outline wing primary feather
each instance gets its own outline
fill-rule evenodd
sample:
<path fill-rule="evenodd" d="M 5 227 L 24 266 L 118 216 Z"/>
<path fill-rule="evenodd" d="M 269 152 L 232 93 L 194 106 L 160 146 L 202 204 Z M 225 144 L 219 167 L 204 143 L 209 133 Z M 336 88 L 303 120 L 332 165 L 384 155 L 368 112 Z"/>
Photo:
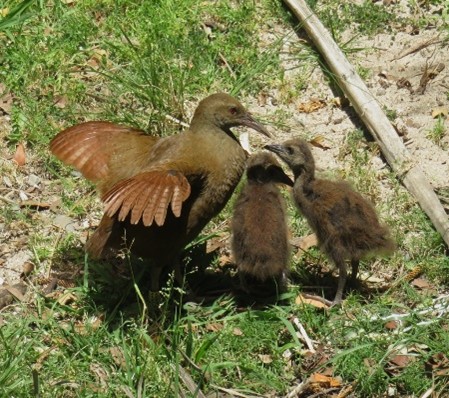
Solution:
<path fill-rule="evenodd" d="M 152 194 L 152 188 L 151 186 L 147 186 L 143 193 L 141 195 L 137 200 L 134 206 L 131 211 L 131 223 L 133 224 L 137 224 L 138 222 L 142 217 L 148 201 L 149 201 Z"/>
<path fill-rule="evenodd" d="M 141 219 L 145 226 L 149 227 L 155 222 L 158 226 L 162 226 L 165 222 L 169 206 L 175 217 L 180 217 L 182 209 L 183 202 L 189 197 L 191 188 L 187 179 L 179 172 L 150 171 L 135 176 L 126 180 L 118 182 L 107 192 L 103 195 L 102 199 L 105 203 L 105 213 L 111 217 L 118 212 L 117 217 L 119 221 L 124 221 L 130 214 L 130 223 L 137 224 Z"/>
<path fill-rule="evenodd" d="M 177 186 L 169 184 L 171 185 L 167 185 L 160 196 L 155 213 L 155 221 L 158 226 L 160 226 L 164 224 L 168 208 L 174 192 Z"/>
<path fill-rule="evenodd" d="M 124 188 L 125 190 L 121 204 L 120 212 L 118 217 L 120 221 L 125 220 L 128 215 L 130 211 L 133 207 L 137 198 L 141 192 L 142 185 L 143 185 L 141 181 L 134 184 L 130 184 Z M 142 187 L 145 188 L 145 186 Z"/>
<path fill-rule="evenodd" d="M 143 213 L 142 218 L 143 223 L 145 226 L 149 226 L 153 223 L 155 215 L 155 211 L 157 207 L 158 203 L 158 198 L 160 191 L 163 187 L 163 186 L 159 184 L 159 185 L 155 187 L 153 192 Z"/>

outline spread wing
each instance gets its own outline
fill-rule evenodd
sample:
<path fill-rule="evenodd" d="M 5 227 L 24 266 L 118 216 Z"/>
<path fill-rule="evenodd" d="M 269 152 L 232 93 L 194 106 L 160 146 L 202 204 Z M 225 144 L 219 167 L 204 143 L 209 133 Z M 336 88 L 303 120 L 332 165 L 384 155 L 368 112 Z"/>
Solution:
<path fill-rule="evenodd" d="M 186 178 L 181 172 L 173 170 L 152 170 L 152 158 L 149 154 L 155 144 L 161 138 L 145 135 L 142 131 L 108 122 L 95 121 L 83 123 L 69 128 L 58 134 L 49 145 L 53 154 L 65 163 L 76 168 L 88 179 L 94 182 L 99 189 L 106 206 L 105 216 L 113 217 L 117 213 L 118 221 L 123 221 L 130 214 L 130 223 L 137 224 L 141 218 L 145 226 L 150 226 L 154 221 L 158 226 L 163 225 L 169 206 L 176 217 L 180 216 L 183 202 L 190 196 L 190 185 Z M 163 142 L 159 142 L 158 149 L 164 151 L 168 147 L 173 147 L 173 143 L 165 138 Z"/>
<path fill-rule="evenodd" d="M 105 213 L 111 217 L 118 212 L 118 220 L 123 222 L 130 214 L 130 223 L 137 224 L 141 218 L 144 225 L 149 227 L 154 222 L 159 226 L 163 225 L 165 220 L 169 205 L 173 213 L 176 217 L 180 216 L 182 208 L 182 203 L 189 197 L 191 188 L 189 182 L 183 174 L 173 170 L 163 171 L 149 171 L 138 174 L 128 179 L 120 181 L 111 188 L 102 198 L 106 206 Z"/>
<path fill-rule="evenodd" d="M 119 179 L 129 177 L 126 173 L 134 171 L 122 167 L 124 163 L 129 164 L 129 159 L 133 159 L 134 165 L 145 161 L 144 155 L 148 153 L 153 145 L 159 138 L 146 135 L 142 131 L 108 122 L 95 121 L 78 124 L 59 133 L 50 143 L 50 149 L 55 156 L 65 163 L 76 168 L 88 179 L 94 182 L 106 185 L 112 177 Z M 146 146 L 149 150 L 143 150 Z"/>

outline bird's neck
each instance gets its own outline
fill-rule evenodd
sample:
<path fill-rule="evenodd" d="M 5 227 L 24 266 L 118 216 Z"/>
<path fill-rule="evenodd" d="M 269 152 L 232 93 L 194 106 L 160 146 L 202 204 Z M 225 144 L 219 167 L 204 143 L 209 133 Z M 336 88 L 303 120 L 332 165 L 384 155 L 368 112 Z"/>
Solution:
<path fill-rule="evenodd" d="M 294 174 L 295 182 L 295 184 L 299 184 L 303 189 L 304 190 L 308 190 L 315 179 L 315 167 L 313 163 L 311 164 L 306 164 L 293 170 Z"/>
<path fill-rule="evenodd" d="M 223 133 L 230 138 L 236 143 L 240 146 L 240 144 L 238 140 L 230 128 L 217 126 L 216 124 L 208 119 L 202 115 L 195 115 L 191 122 L 190 126 L 190 130 L 194 132 L 198 136 L 202 136 L 206 135 L 212 137 L 212 135 L 222 138 L 221 136 L 224 136 Z"/>

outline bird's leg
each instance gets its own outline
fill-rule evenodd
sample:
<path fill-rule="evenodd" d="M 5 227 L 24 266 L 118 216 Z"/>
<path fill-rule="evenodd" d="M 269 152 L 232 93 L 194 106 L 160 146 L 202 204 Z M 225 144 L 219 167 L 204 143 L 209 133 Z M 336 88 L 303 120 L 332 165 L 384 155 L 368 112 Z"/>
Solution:
<path fill-rule="evenodd" d="M 238 274 L 239 276 L 239 280 L 241 289 L 247 294 L 250 294 L 250 289 L 248 285 L 247 279 L 244 273 L 243 272 L 239 272 Z"/>
<path fill-rule="evenodd" d="M 346 266 L 344 260 L 338 260 L 340 261 L 335 261 L 336 264 L 339 269 L 339 278 L 338 282 L 337 291 L 334 299 L 332 304 L 333 306 L 340 305 L 342 301 L 343 294 L 346 283 L 347 277 L 347 273 Z"/>
<path fill-rule="evenodd" d="M 174 278 L 181 288 L 183 288 L 186 283 L 185 276 L 181 266 L 181 260 L 178 256 L 174 262 Z"/>
<path fill-rule="evenodd" d="M 150 271 L 151 284 L 150 285 L 150 290 L 148 294 L 148 311 L 151 316 L 157 315 L 161 301 L 161 294 L 159 290 L 160 286 L 160 277 L 163 267 L 155 265 L 156 264 L 151 264 Z"/>
<path fill-rule="evenodd" d="M 351 285 L 355 285 L 357 281 L 357 278 L 359 266 L 359 260 L 357 259 L 352 259 L 351 262 L 352 272 L 350 281 Z"/>

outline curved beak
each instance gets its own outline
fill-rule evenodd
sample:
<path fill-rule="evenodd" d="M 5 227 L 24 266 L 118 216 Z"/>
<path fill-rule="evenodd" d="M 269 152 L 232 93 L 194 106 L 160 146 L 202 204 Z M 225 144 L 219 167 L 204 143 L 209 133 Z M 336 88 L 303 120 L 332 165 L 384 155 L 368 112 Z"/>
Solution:
<path fill-rule="evenodd" d="M 284 154 L 285 155 L 286 155 L 286 151 L 283 145 L 279 144 L 271 144 L 269 145 L 265 145 L 264 148 L 278 155 L 282 158 Z"/>
<path fill-rule="evenodd" d="M 276 182 L 278 182 L 289 186 L 293 186 L 295 184 L 294 183 L 290 177 L 283 171 L 281 167 L 276 167 L 274 171 L 274 175 Z"/>
<path fill-rule="evenodd" d="M 240 121 L 242 125 L 250 128 L 255 130 L 264 135 L 270 138 L 272 137 L 270 133 L 268 131 L 262 124 L 255 120 L 251 114 L 247 112 L 240 120 Z"/>

